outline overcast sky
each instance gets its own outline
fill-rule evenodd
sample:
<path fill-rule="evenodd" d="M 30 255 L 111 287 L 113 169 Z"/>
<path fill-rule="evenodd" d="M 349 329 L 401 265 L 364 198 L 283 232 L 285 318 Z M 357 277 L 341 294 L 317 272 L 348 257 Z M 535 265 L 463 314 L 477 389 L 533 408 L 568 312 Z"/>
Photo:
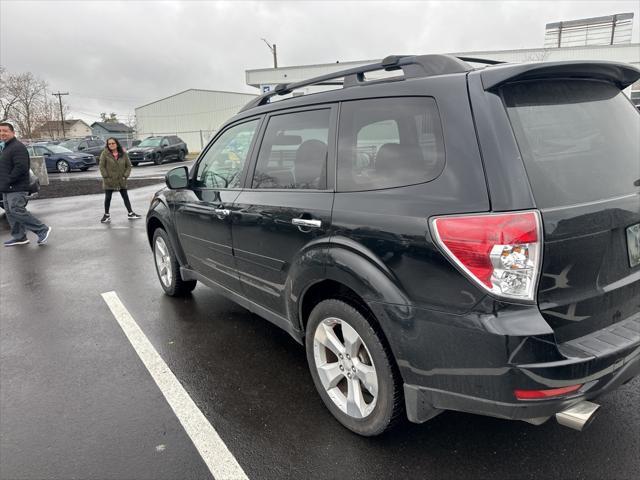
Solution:
<path fill-rule="evenodd" d="M 116 112 L 121 119 L 133 113 L 136 107 L 190 88 L 259 93 L 245 84 L 245 70 L 272 67 L 272 56 L 262 37 L 277 45 L 279 66 L 376 59 L 392 54 L 417 54 L 531 48 L 543 47 L 545 23 L 628 12 L 634 12 L 633 42 L 639 42 L 640 1 L 632 1 L 357 1 L 293 1 L 231 2 L 195 1 L 61 1 L 0 0 L 0 64 L 12 73 L 31 72 L 48 83 L 51 91 L 70 92 L 63 100 L 70 106 L 72 117 L 91 122 L 98 120 L 100 112 Z"/>

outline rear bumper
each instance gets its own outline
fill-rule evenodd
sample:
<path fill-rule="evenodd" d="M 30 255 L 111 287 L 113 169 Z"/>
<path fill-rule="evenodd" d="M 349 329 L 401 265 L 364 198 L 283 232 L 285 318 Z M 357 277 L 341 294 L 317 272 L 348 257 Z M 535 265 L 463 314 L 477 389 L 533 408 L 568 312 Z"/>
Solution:
<path fill-rule="evenodd" d="M 415 385 L 405 384 L 404 389 L 406 407 L 409 420 L 416 423 L 421 423 L 431 418 L 444 410 L 453 410 L 515 420 L 528 420 L 549 417 L 583 400 L 592 400 L 615 389 L 640 374 L 640 347 L 638 347 L 618 366 L 614 370 L 610 368 L 600 372 L 602 376 L 590 380 L 586 379 L 567 379 L 560 382 L 566 385 L 576 384 L 586 381 L 582 388 L 574 394 L 554 399 L 505 402 L 472 396 Z M 515 367 L 514 371 L 516 375 L 524 373 Z M 564 369 L 566 374 L 570 374 L 570 366 Z M 555 373 L 560 374 L 560 370 Z"/>
<path fill-rule="evenodd" d="M 380 322 L 395 357 L 404 381 L 405 400 L 409 419 L 420 424 L 444 410 L 455 410 L 509 419 L 527 420 L 548 417 L 581 401 L 593 399 L 614 389 L 640 374 L 640 313 L 610 327 L 562 344 L 557 344 L 552 331 L 535 306 L 495 304 L 483 311 L 457 315 L 414 308 L 409 309 L 375 302 L 369 304 Z M 582 384 L 576 392 L 562 396 L 539 400 L 518 400 L 514 390 L 546 390 Z"/>

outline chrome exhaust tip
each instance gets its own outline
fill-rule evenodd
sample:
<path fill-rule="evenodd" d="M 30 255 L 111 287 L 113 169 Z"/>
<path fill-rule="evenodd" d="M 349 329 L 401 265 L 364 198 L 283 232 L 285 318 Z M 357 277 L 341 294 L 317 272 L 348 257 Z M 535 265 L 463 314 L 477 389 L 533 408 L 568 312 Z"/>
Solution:
<path fill-rule="evenodd" d="M 592 422 L 595 417 L 595 412 L 599 409 L 600 405 L 587 401 L 582 401 L 565 410 L 555 414 L 557 422 L 562 425 L 579 431 L 583 430 Z"/>

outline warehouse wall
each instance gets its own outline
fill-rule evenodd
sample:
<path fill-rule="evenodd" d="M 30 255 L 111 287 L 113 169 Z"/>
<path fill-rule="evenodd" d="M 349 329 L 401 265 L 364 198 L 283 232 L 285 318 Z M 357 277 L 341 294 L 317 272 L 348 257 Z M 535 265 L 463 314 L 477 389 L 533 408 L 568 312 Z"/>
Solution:
<path fill-rule="evenodd" d="M 240 93 L 191 89 L 141 107 L 136 108 L 137 136 L 142 139 L 152 135 L 163 135 L 168 134 L 180 136 L 187 144 L 190 152 L 198 152 L 223 123 L 236 113 L 256 95 Z"/>

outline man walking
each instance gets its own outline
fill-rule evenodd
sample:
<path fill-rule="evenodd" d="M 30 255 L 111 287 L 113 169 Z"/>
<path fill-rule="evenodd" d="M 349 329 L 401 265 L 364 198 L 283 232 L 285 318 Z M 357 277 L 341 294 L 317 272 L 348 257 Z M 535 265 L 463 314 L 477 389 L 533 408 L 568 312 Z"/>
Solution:
<path fill-rule="evenodd" d="M 26 205 L 28 200 L 30 159 L 26 147 L 16 139 L 13 125 L 3 121 L 0 125 L 0 141 L 4 141 L 4 148 L 0 154 L 0 192 L 3 196 L 4 207 L 11 229 L 11 239 L 4 242 L 4 247 L 28 244 L 29 240 L 26 235 L 26 229 L 34 232 L 37 236 L 37 244 L 42 245 L 47 242 L 51 229 L 27 211 Z"/>

